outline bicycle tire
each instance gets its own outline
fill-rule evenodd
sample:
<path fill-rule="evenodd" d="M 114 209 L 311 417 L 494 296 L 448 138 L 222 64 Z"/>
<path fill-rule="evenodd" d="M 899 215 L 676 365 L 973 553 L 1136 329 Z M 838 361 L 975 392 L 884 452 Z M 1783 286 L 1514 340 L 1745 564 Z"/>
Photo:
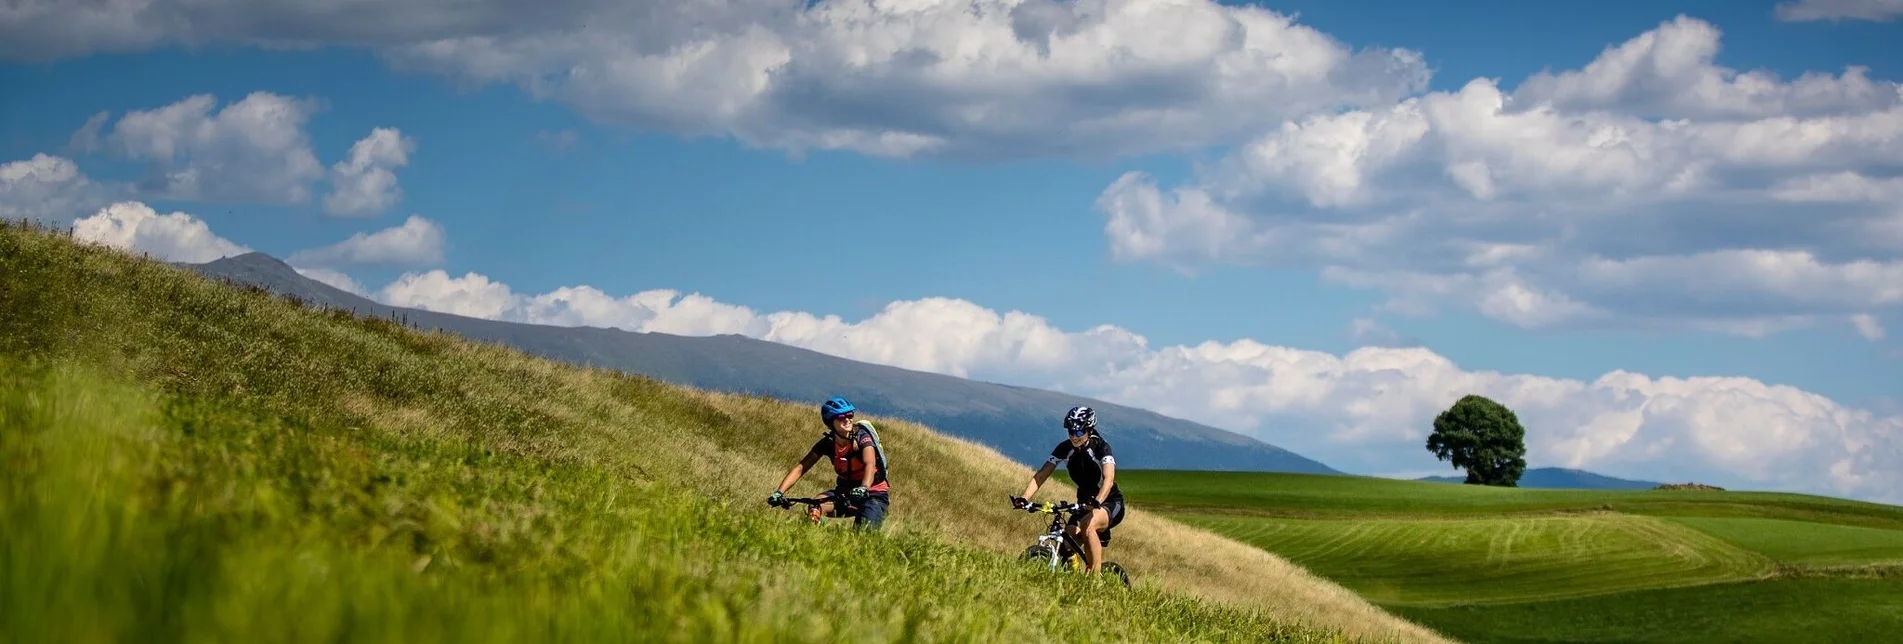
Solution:
<path fill-rule="evenodd" d="M 1041 544 L 1028 547 L 1020 557 L 1020 560 L 1028 562 L 1034 562 L 1042 564 L 1048 564 L 1053 553 L 1051 548 Z"/>

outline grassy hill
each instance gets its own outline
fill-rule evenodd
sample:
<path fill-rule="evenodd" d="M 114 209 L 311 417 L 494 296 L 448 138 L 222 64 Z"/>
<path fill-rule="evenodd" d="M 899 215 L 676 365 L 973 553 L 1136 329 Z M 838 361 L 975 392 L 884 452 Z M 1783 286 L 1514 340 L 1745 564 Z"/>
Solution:
<path fill-rule="evenodd" d="M 1030 471 L 993 450 L 910 423 L 880 419 L 894 470 L 893 511 L 884 534 L 853 534 L 836 525 L 813 527 L 761 500 L 819 431 L 811 404 L 698 391 L 611 371 L 584 369 L 373 318 L 303 307 L 260 291 L 231 288 L 171 266 L 11 224 L 0 227 L 0 602 L 0 641 L 709 641 L 1215 641 L 1444 640 L 1264 551 L 1133 508 L 1109 552 L 1130 569 L 1137 586 L 1128 592 L 1102 580 L 1038 572 L 1011 560 L 1043 527 L 1038 517 L 1010 511 L 1005 497 L 1019 490 Z M 793 492 L 815 492 L 829 474 L 811 473 Z"/>
<path fill-rule="evenodd" d="M 1877 641 L 1903 630 L 1903 507 L 1799 494 L 1682 490 L 1558 490 L 1490 487 L 1329 475 L 1148 471 L 1132 470 L 1118 476 L 1131 504 L 1241 540 L 1292 560 L 1396 612 L 1454 637 L 1471 642 L 1708 641 Z"/>
<path fill-rule="evenodd" d="M 1133 466 L 1150 468 L 1339 473 L 1326 465 L 1247 436 L 1145 410 L 1054 391 L 984 382 L 948 375 L 857 361 L 780 343 L 736 335 L 688 336 L 605 328 L 548 325 L 485 319 L 385 305 L 304 277 L 287 264 L 260 252 L 184 266 L 204 275 L 251 284 L 324 306 L 351 310 L 370 317 L 399 317 L 419 329 L 440 329 L 467 338 L 514 347 L 532 355 L 585 366 L 600 366 L 699 389 L 800 401 L 843 395 L 865 409 L 930 426 L 942 432 L 989 446 L 1023 464 L 1039 465 L 1062 434 L 1057 422 L 1064 410 L 1077 405 L 1092 405 L 1119 436 Z"/>

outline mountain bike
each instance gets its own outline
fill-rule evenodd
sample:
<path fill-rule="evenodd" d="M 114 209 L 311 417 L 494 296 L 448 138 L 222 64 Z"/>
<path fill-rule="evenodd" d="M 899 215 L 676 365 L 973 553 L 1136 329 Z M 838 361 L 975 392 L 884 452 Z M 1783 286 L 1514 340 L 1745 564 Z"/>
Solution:
<path fill-rule="evenodd" d="M 1059 501 L 1045 504 L 1031 503 L 1022 509 L 1029 513 L 1049 513 L 1052 518 L 1046 533 L 1038 537 L 1035 544 L 1027 548 L 1021 556 L 1021 560 L 1046 565 L 1053 571 L 1065 570 L 1079 572 L 1084 570 L 1083 550 L 1085 546 L 1066 534 L 1065 527 L 1072 519 L 1089 516 L 1089 509 L 1074 503 Z M 1100 572 L 1115 575 L 1127 589 L 1131 584 L 1127 571 L 1117 562 L 1105 561 L 1100 564 Z"/>

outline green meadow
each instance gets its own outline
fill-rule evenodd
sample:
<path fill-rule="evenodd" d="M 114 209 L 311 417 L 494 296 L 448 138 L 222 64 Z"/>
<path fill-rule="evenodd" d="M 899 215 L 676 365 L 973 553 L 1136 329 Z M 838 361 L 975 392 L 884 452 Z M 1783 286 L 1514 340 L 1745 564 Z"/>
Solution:
<path fill-rule="evenodd" d="M 1569 642 L 1838 641 L 1892 637 L 1903 630 L 1903 507 L 1799 494 L 1693 490 L 1602 491 L 1504 488 L 1343 476 L 1130 470 L 1118 474 L 1130 504 L 1255 545 L 1341 584 L 1389 610 L 1458 639 L 1475 642 Z"/>

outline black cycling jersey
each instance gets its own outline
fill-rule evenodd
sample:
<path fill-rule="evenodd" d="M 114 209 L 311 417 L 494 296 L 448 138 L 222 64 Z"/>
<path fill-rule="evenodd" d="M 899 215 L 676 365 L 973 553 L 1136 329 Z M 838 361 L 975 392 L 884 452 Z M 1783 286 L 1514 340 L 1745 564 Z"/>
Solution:
<path fill-rule="evenodd" d="M 1111 447 L 1100 435 L 1092 435 L 1082 448 L 1075 448 L 1068 439 L 1058 444 L 1047 461 L 1052 464 L 1065 462 L 1070 477 L 1077 485 L 1079 502 L 1096 497 L 1102 478 L 1102 464 L 1114 464 Z M 1113 482 L 1105 501 L 1123 499 L 1117 485 Z"/>

